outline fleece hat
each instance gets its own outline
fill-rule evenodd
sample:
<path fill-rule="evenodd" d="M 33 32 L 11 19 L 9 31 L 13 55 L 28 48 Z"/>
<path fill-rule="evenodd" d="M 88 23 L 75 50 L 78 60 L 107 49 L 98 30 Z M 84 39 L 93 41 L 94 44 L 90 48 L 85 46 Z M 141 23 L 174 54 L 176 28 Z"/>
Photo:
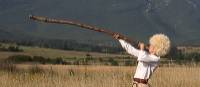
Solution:
<path fill-rule="evenodd" d="M 168 38 L 169 37 L 164 34 L 157 34 L 153 35 L 152 37 L 150 37 L 149 41 L 150 45 L 154 46 L 156 50 L 156 55 L 159 56 L 164 56 L 170 51 L 171 45 L 170 39 Z"/>

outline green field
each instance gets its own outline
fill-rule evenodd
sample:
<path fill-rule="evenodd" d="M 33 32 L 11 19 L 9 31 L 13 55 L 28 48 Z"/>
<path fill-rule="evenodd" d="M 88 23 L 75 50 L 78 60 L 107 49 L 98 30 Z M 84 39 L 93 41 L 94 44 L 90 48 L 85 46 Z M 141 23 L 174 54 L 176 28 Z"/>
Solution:
<path fill-rule="evenodd" d="M 48 48 L 30 47 L 20 46 L 20 49 L 24 50 L 21 52 L 4 51 L 0 51 L 0 57 L 1 61 L 13 58 L 12 59 L 15 63 L 25 63 L 29 62 L 30 63 L 35 62 L 45 64 L 57 64 L 80 65 L 125 65 L 125 62 L 128 62 L 127 65 L 130 64 L 131 61 L 133 61 L 133 58 L 128 55 L 115 54 L 103 53 L 92 52 L 74 51 L 70 51 L 55 49 Z M 59 62 L 54 62 L 54 61 L 58 61 Z M 16 62 L 14 61 L 18 61 L 19 62 Z M 30 58 L 31 56 L 31 60 Z M 38 59 L 39 58 L 41 59 Z M 37 61 L 34 61 L 35 60 Z"/>
<path fill-rule="evenodd" d="M 20 46 L 18 47 L 24 51 L 15 52 L 11 51 L 0 51 L 0 61 L 10 58 L 15 59 L 19 61 L 24 60 L 24 59 L 25 58 L 20 58 L 25 56 L 26 59 L 25 60 L 27 60 L 27 56 L 32 58 L 33 61 L 27 61 L 17 62 L 19 63 L 36 62 L 42 64 L 58 64 L 77 65 L 117 65 L 121 65 L 130 66 L 135 65 L 137 61 L 136 60 L 133 56 L 125 54 L 117 53 L 118 54 L 102 53 L 93 52 L 75 51 L 71 51 L 56 49 L 47 48 L 31 47 L 24 46 Z M 180 63 L 183 64 L 190 63 L 192 58 L 196 60 L 200 60 L 198 58 L 200 50 L 199 50 L 200 48 L 198 47 L 178 47 L 179 50 L 183 52 L 181 53 L 186 53 L 186 54 L 187 55 L 183 54 L 185 56 L 176 56 L 180 58 L 180 61 L 181 59 Z M 179 61 L 168 59 L 170 58 L 162 58 L 161 61 L 162 62 L 161 65 L 170 65 L 178 63 Z M 2 44 L 1 47 L 7 47 L 12 46 L 12 44 Z M 192 53 L 188 56 L 187 53 Z M 186 60 L 182 59 L 184 58 L 188 58 Z M 43 57 L 42 58 L 44 59 L 37 59 L 39 58 Z M 38 61 L 34 61 L 35 58 Z M 53 61 L 59 61 L 57 62 L 51 62 Z M 195 64 L 196 64 L 199 62 L 197 61 Z M 174 59 L 176 58 L 171 58 Z"/>
<path fill-rule="evenodd" d="M 74 51 L 70 51 L 55 49 L 46 48 L 32 47 L 23 47 L 25 46 L 21 47 L 24 51 L 22 52 L 8 52 L 0 51 L 0 58 L 3 59 L 1 58 L 6 58 L 13 55 L 22 55 L 37 56 L 41 56 L 50 58 L 65 57 L 83 57 L 87 55 L 88 54 L 89 54 L 94 57 L 121 57 L 125 55 L 115 54 L 108 54 L 104 53 L 90 52 L 86 52 Z"/>

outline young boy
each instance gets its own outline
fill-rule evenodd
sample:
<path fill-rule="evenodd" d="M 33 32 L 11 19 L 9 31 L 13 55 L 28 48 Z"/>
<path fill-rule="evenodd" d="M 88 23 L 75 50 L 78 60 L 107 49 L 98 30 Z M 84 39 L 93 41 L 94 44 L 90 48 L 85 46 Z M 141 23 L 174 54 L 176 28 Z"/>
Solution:
<path fill-rule="evenodd" d="M 119 41 L 121 45 L 129 54 L 137 57 L 138 64 L 136 70 L 133 81 L 133 87 L 149 87 L 148 82 L 153 72 L 154 72 L 158 65 L 159 64 L 160 56 L 164 56 L 165 55 L 169 52 L 170 48 L 170 41 L 168 37 L 166 35 L 162 34 L 156 34 L 151 37 L 149 41 L 150 45 L 148 48 L 148 52 L 144 50 L 145 48 L 144 43 L 139 43 L 139 48 L 141 49 L 137 49 L 137 48 L 132 46 L 131 44 L 120 38 L 119 34 L 114 34 L 113 37 Z"/>

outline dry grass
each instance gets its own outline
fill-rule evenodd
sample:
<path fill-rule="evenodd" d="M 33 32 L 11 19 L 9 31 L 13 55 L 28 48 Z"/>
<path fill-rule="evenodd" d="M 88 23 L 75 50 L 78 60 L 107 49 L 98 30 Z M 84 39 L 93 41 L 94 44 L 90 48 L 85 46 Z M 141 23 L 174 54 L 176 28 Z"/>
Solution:
<path fill-rule="evenodd" d="M 24 72 L 9 73 L 4 71 L 0 71 L 0 86 L 5 87 L 132 87 L 130 86 L 132 75 L 134 72 L 135 67 L 125 67 L 99 66 L 74 66 L 52 65 L 40 65 L 39 67 L 45 70 L 45 71 L 41 73 L 37 73 L 33 74 L 25 71 L 30 68 L 30 65 L 19 65 L 18 68 L 21 68 L 25 69 Z M 150 79 L 150 84 L 154 87 L 199 87 L 200 83 L 200 68 L 198 67 L 190 67 L 181 66 L 177 67 L 160 67 L 154 74 L 151 80 Z"/>

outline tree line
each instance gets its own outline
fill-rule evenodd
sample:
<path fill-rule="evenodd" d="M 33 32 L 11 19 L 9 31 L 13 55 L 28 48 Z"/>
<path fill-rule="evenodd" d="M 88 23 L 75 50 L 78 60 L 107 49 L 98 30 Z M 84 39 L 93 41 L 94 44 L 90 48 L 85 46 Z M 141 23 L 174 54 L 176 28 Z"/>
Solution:
<path fill-rule="evenodd" d="M 1 43 L 0 46 L 0 51 L 7 51 L 18 52 L 22 52 L 23 50 L 24 49 L 20 48 L 20 45 L 26 46 L 30 46 L 34 47 L 34 46 L 46 48 L 50 48 L 66 50 L 84 51 L 91 52 L 111 53 L 119 53 L 117 54 L 123 53 L 127 53 L 119 46 L 110 46 L 106 45 L 88 44 L 80 43 L 74 40 L 60 40 L 56 39 L 52 40 L 44 39 L 38 39 L 36 40 L 4 40 L 0 40 L 0 42 L 7 43 L 12 43 L 16 44 L 14 45 L 3 46 Z M 177 63 L 190 62 L 200 62 L 200 52 L 185 52 L 182 50 L 177 48 L 177 46 L 173 46 L 170 52 L 165 58 L 170 58 L 168 59 L 173 60 L 177 62 Z M 118 65 L 116 64 L 118 63 L 114 62 L 112 63 Z M 130 61 L 126 62 L 129 63 L 129 62 Z"/>
<path fill-rule="evenodd" d="M 29 46 L 33 47 L 37 46 L 35 47 L 50 48 L 57 49 L 68 50 L 83 51 L 92 52 L 109 53 L 118 53 L 122 51 L 122 48 L 120 47 L 108 45 L 104 45 L 92 44 L 81 43 L 74 40 L 68 40 L 52 39 L 54 40 L 50 39 L 34 39 L 32 40 L 0 40 L 0 42 L 7 43 L 15 43 L 17 45 Z"/>
<path fill-rule="evenodd" d="M 171 60 L 175 60 L 177 62 L 175 63 L 179 63 L 194 62 L 200 62 L 200 52 L 199 51 L 189 52 L 185 52 L 184 50 L 180 49 L 179 50 L 177 46 L 173 46 L 175 47 L 172 47 L 170 53 L 164 57 L 171 59 Z"/>

